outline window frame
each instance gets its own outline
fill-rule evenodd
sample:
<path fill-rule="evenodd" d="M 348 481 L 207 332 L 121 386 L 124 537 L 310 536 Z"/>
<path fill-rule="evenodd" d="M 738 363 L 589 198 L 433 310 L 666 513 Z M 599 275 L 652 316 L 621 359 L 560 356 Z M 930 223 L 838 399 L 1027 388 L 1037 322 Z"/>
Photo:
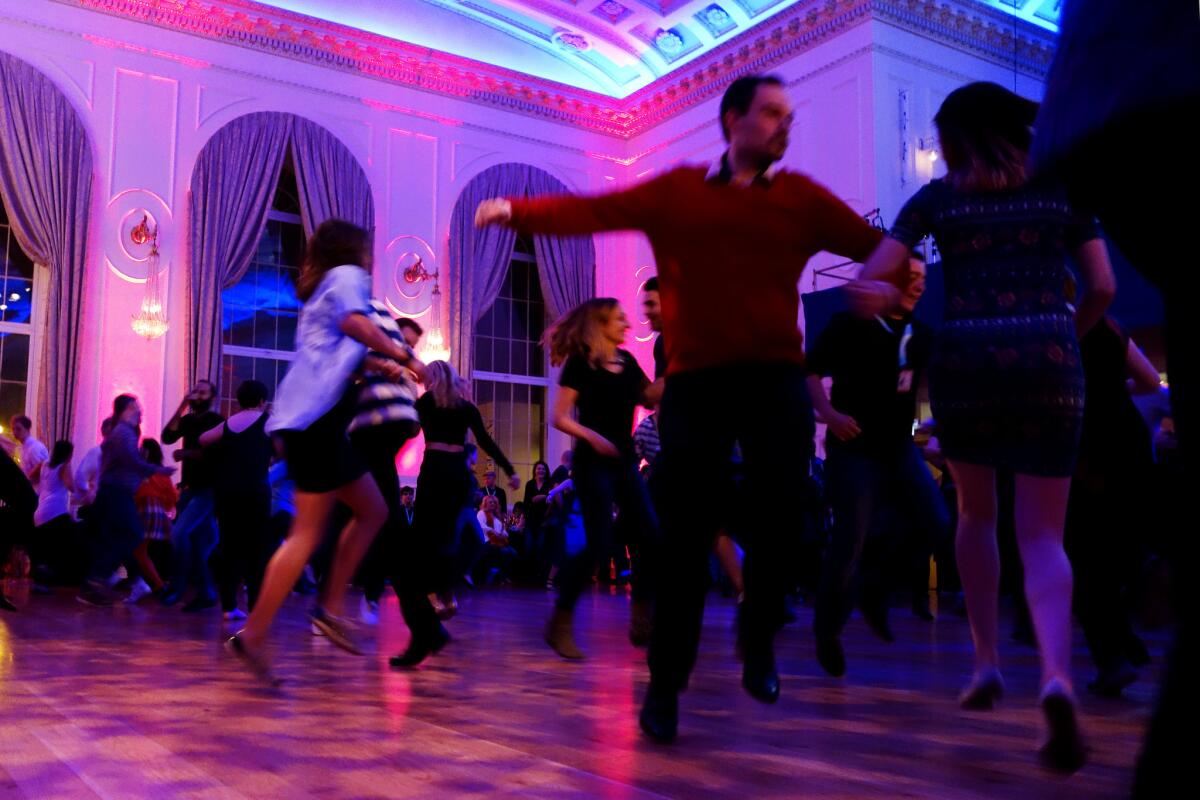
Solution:
<path fill-rule="evenodd" d="M 269 360 L 286 362 L 290 365 L 296 358 L 296 351 L 227 344 L 222 341 L 221 348 L 221 374 L 224 375 L 225 359 L 242 357 L 258 360 Z M 272 208 L 267 211 L 266 222 L 278 222 L 303 226 L 301 214 L 282 211 Z M 232 412 L 236 396 L 236 386 L 226 386 L 222 385 L 219 390 L 219 401 L 223 412 Z M 222 332 L 224 329 L 224 320 L 222 320 Z M 267 228 L 264 224 L 264 236 Z M 274 400 L 274 391 L 270 400 Z M 280 191 L 277 185 L 276 192 Z"/>
<path fill-rule="evenodd" d="M 26 368 L 26 387 L 23 413 L 34 419 L 35 430 L 40 430 L 36 412 L 39 399 L 43 343 L 45 338 L 47 296 L 50 286 L 50 267 L 28 257 L 33 267 L 30 316 L 29 321 L 24 323 L 0 321 L 0 332 L 29 335 L 28 358 Z M 7 246 L 21 247 L 12 232 L 6 209 L 0 208 L 3 212 L 0 227 L 5 230 L 4 254 L 7 258 Z M 9 420 L 4 418 L 0 423 L 0 428 L 7 433 Z"/>
<path fill-rule="evenodd" d="M 482 381 L 502 385 L 520 385 L 540 388 L 542 392 L 542 403 L 541 422 L 535 457 L 528 465 L 532 470 L 532 464 L 539 459 L 546 460 L 553 435 L 552 415 L 557 387 L 557 369 L 551 367 L 548 354 L 544 348 L 540 348 L 543 360 L 542 375 L 538 376 L 488 370 L 473 369 L 471 377 L 472 395 L 477 397 L 479 393 L 477 384 Z M 529 265 L 533 273 L 533 280 L 541 281 L 540 270 L 531 240 L 527 252 L 517 250 L 515 245 L 507 269 L 511 271 L 514 262 L 521 262 Z M 493 406 L 492 414 L 483 414 L 485 424 L 489 432 L 511 459 L 514 455 L 503 445 L 511 436 L 497 437 L 498 420 Z M 473 326 L 471 344 L 473 354 L 480 323 L 491 308 L 489 307 Z M 476 469 L 477 476 L 482 476 L 490 460 L 482 453 Z M 544 317 L 543 330 L 550 324 L 549 309 L 543 296 L 541 303 Z M 511 330 L 508 337 L 489 336 L 498 340 L 503 338 L 510 342 L 528 340 L 513 340 Z M 506 421 L 509 431 L 516 427 L 513 423 L 516 418 L 511 416 Z M 525 462 L 514 462 L 514 466 L 519 468 Z M 509 273 L 505 274 L 505 281 L 509 281 Z"/>

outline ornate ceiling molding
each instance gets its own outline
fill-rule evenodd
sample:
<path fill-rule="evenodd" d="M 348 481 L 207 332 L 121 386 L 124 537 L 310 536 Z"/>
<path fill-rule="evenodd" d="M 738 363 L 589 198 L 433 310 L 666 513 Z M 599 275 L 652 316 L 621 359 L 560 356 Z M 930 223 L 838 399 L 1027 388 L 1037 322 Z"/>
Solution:
<path fill-rule="evenodd" d="M 248 0 L 53 0 L 61 3 L 199 36 L 325 67 L 571 125 L 622 139 L 629 139 L 718 94 L 730 80 L 740 75 L 767 70 L 859 24 L 875 19 L 1039 78 L 1048 70 L 1053 51 L 1054 36 L 1041 28 L 968 0 L 811 0 L 803 2 L 722 45 L 700 59 L 621 100 L 299 14 L 279 10 Z"/>

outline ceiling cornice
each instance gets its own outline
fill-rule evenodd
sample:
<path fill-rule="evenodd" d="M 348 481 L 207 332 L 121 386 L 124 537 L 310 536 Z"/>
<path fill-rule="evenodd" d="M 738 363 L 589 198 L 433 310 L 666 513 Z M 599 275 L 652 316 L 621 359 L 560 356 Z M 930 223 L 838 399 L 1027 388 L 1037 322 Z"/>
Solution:
<path fill-rule="evenodd" d="M 626 98 L 618 99 L 296 13 L 284 11 L 249 0 L 53 0 L 61 3 L 408 87 L 554 121 L 623 139 L 635 136 L 718 94 L 734 77 L 771 68 L 859 24 L 875 19 L 966 51 L 1034 77 L 1044 77 L 1053 53 L 1054 36 L 1041 28 L 977 3 L 955 0 L 814 0 L 801 2 Z"/>

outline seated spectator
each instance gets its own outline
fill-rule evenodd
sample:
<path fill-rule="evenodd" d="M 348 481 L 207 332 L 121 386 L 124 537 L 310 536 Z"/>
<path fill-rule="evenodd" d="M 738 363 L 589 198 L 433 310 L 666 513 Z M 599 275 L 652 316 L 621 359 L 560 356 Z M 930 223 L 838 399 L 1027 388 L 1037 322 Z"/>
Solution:
<path fill-rule="evenodd" d="M 482 537 L 482 546 L 478 552 L 471 573 L 472 577 L 482 574 L 485 583 L 507 580 L 507 571 L 510 564 L 516 556 L 516 550 L 511 546 L 509 537 L 499 505 L 498 499 L 494 496 L 485 496 L 477 518 Z"/>

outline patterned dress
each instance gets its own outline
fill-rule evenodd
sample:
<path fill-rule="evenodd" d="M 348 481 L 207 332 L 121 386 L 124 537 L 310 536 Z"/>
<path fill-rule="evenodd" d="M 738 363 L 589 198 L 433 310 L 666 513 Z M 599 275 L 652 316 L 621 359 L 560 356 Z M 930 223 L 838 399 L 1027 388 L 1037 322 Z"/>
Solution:
<path fill-rule="evenodd" d="M 1049 477 L 1070 477 L 1076 460 L 1084 403 L 1084 378 L 1072 313 L 1065 296 L 1068 251 L 1099 235 L 1091 219 L 1074 212 L 1057 186 L 1031 184 L 1012 190 L 982 194 L 956 191 L 938 179 L 921 189 L 904 207 L 890 236 L 912 247 L 931 233 L 941 254 L 945 284 L 945 322 L 937 337 L 929 372 L 931 404 L 945 456 L 962 462 L 1010 469 L 1018 473 Z"/>

